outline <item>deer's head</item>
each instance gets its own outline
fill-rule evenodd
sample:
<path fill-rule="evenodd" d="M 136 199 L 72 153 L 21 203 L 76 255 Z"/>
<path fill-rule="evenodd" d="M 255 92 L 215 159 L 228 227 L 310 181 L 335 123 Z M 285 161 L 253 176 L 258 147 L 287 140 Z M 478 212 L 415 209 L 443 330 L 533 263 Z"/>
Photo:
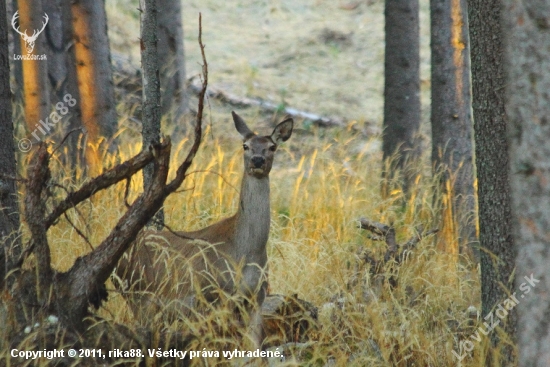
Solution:
<path fill-rule="evenodd" d="M 44 21 L 41 30 L 33 30 L 33 35 L 29 36 L 26 29 L 23 33 L 19 30 L 19 26 L 16 26 L 16 21 L 19 16 L 17 10 L 12 18 L 12 26 L 15 31 L 20 34 L 25 43 L 25 46 L 28 54 L 32 53 L 34 48 L 36 39 L 42 32 L 45 28 L 47 24 L 49 19 L 46 13 L 44 15 Z"/>
<path fill-rule="evenodd" d="M 271 135 L 263 136 L 259 136 L 252 132 L 241 117 L 234 112 L 232 112 L 234 123 L 237 130 L 244 139 L 243 143 L 244 155 L 245 173 L 258 178 L 263 178 L 269 175 L 272 165 L 275 152 L 279 144 L 289 139 L 292 133 L 293 126 L 293 122 L 292 118 L 287 118 L 276 126 Z"/>

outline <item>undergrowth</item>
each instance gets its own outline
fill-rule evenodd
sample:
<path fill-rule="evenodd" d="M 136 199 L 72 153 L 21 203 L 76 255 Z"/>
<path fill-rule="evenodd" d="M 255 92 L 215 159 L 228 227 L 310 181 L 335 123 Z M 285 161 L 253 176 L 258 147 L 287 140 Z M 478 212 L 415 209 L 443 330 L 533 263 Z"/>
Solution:
<path fill-rule="evenodd" d="M 479 309 L 479 281 L 477 268 L 466 258 L 456 254 L 457 243 L 442 243 L 442 238 L 457 241 L 454 233 L 442 233 L 423 239 L 405 263 L 394 269 L 399 286 L 392 289 L 388 283 L 374 284 L 366 269 L 359 273 L 359 281 L 350 286 L 350 278 L 357 276 L 358 248 L 365 247 L 382 257 L 386 247 L 383 242 L 373 241 L 364 230 L 358 229 L 358 218 L 365 217 L 395 226 L 399 244 L 415 235 L 417 227 L 432 228 L 445 227 L 438 207 L 434 207 L 434 181 L 421 176 L 408 200 L 399 189 L 393 190 L 388 198 L 380 197 L 381 155 L 368 149 L 374 140 L 349 131 L 301 130 L 299 123 L 295 135 L 279 148 L 271 174 L 272 227 L 268 246 L 269 258 L 269 289 L 272 294 L 296 295 L 320 308 L 317 328 L 308 332 L 309 342 L 285 349 L 289 353 L 283 365 L 388 366 L 448 366 L 457 364 L 453 349 L 460 355 L 459 342 L 474 330 L 467 309 L 472 305 Z M 204 142 L 180 191 L 167 199 L 164 207 L 167 223 L 171 228 L 186 231 L 200 228 L 231 214 L 236 210 L 242 167 L 241 138 L 234 131 L 227 110 L 208 115 Z M 69 213 L 68 217 L 77 230 L 66 220 L 61 220 L 49 232 L 53 266 L 61 271 L 69 268 L 77 258 L 101 242 L 124 212 L 124 182 L 99 194 Z M 217 325 L 228 315 L 215 314 L 194 324 L 190 321 L 173 327 L 200 331 L 193 345 L 199 349 L 220 347 Z M 112 285 L 108 283 L 109 299 L 99 311 L 100 316 L 112 322 L 136 326 L 134 318 L 125 301 Z M 114 153 L 103 153 L 103 162 L 107 167 L 129 158 L 141 150 L 141 144 L 130 132 L 122 132 L 120 148 Z M 62 149 L 52 167 L 54 180 L 68 188 L 77 187 L 85 178 L 82 168 L 72 173 L 62 164 Z M 191 143 L 188 139 L 173 142 L 172 167 L 182 160 Z M 262 119 L 253 111 L 248 111 L 245 118 L 260 131 L 270 133 L 269 120 Z M 485 346 L 480 344 L 463 361 L 463 366 L 479 366 Z M 135 175 L 130 184 L 129 203 L 141 192 L 141 175 Z M 232 338 L 230 346 L 245 348 L 245 341 Z M 216 361 L 197 360 L 199 364 L 214 365 Z M 57 189 L 60 198 L 64 191 Z"/>

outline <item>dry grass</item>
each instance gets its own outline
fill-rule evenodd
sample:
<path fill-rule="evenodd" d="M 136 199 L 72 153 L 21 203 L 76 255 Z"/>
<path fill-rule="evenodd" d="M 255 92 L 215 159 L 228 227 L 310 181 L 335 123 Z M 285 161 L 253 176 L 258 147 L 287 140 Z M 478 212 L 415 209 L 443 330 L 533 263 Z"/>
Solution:
<path fill-rule="evenodd" d="M 396 271 L 400 286 L 392 292 L 386 284 L 375 296 L 364 294 L 371 280 L 364 271 L 358 286 L 348 290 L 347 283 L 354 273 L 357 247 L 364 246 L 379 251 L 383 250 L 383 244 L 369 240 L 364 232 L 357 228 L 357 217 L 366 216 L 384 222 L 393 222 L 398 230 L 398 242 L 408 239 L 420 223 L 430 228 L 440 224 L 432 204 L 433 186 L 429 180 L 421 180 L 416 188 L 415 195 L 404 210 L 401 204 L 401 192 L 397 190 L 386 200 L 379 197 L 380 153 L 365 152 L 363 137 L 345 131 L 329 133 L 314 130 L 310 135 L 295 134 L 279 151 L 272 172 L 272 229 L 269 244 L 270 292 L 282 294 L 296 294 L 321 308 L 319 330 L 311 334 L 314 342 L 298 351 L 300 363 L 288 362 L 292 365 L 324 365 L 329 359 L 337 365 L 415 366 L 449 366 L 456 362 L 452 354 L 461 334 L 458 326 L 468 323 L 467 307 L 479 304 L 479 285 L 477 272 L 466 259 L 459 259 L 453 254 L 436 250 L 433 239 L 425 239 L 411 258 Z M 242 166 L 240 138 L 232 129 L 228 113 L 213 113 L 204 144 L 194 163 L 194 171 L 184 183 L 184 190 L 168 198 L 165 207 L 168 224 L 173 228 L 189 230 L 202 227 L 235 211 Z M 93 202 L 81 205 L 79 214 L 73 212 L 70 217 L 90 238 L 92 244 L 99 243 L 123 212 L 123 186 L 119 186 L 97 195 Z M 89 247 L 64 220 L 50 231 L 54 265 L 59 270 L 67 269 L 78 256 L 89 251 Z M 218 314 L 195 323 L 188 321 L 183 329 L 199 331 L 202 336 L 196 343 L 197 348 L 219 348 L 228 342 L 214 337 L 222 316 Z M 114 290 L 100 315 L 118 322 L 133 323 L 133 317 L 122 298 Z M 104 162 L 126 159 L 140 150 L 140 143 L 124 137 L 126 144 L 115 157 L 106 156 Z M 181 160 L 191 142 L 185 141 L 175 145 L 173 163 Z M 465 366 L 479 365 L 481 349 L 479 345 L 472 359 L 468 358 Z M 139 176 L 132 183 L 132 197 L 142 189 Z M 224 108 L 213 104 L 213 112 Z"/>

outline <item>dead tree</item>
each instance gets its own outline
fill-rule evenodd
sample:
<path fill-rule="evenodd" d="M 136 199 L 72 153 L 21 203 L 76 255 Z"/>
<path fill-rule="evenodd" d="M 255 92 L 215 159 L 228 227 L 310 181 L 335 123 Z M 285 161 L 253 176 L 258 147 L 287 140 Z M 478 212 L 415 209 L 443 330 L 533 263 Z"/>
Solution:
<path fill-rule="evenodd" d="M 57 184 L 51 182 L 49 164 L 51 155 L 46 144 L 42 143 L 35 150 L 27 171 L 27 178 L 22 180 L 26 187 L 24 216 L 29 227 L 30 238 L 21 254 L 9 254 L 6 264 L 11 264 L 6 271 L 9 277 L 0 279 L 0 288 L 9 283 L 8 292 L 0 297 L 0 319 L 12 321 L 5 328 L 2 338 L 12 344 L 28 339 L 23 331 L 27 325 L 44 324 L 53 317 L 59 321 L 62 331 L 38 340 L 33 348 L 42 349 L 41 343 L 58 343 L 73 345 L 78 338 L 94 332 L 89 327 L 92 322 L 89 306 L 98 307 L 107 296 L 105 284 L 121 256 L 132 244 L 138 233 L 161 207 L 166 197 L 178 189 L 184 180 L 201 143 L 204 96 L 208 80 L 208 70 L 201 37 L 201 29 L 199 17 L 199 41 L 203 58 L 203 92 L 200 97 L 194 133 L 194 142 L 186 158 L 177 169 L 175 179 L 167 181 L 170 160 L 171 144 L 169 139 L 153 144 L 129 160 L 110 169 L 86 183 L 80 189 L 68 192 L 64 199 L 54 205 L 46 205 L 50 195 L 50 189 Z M 120 218 L 107 237 L 91 252 L 77 259 L 67 272 L 59 272 L 52 268 L 50 258 L 50 249 L 47 237 L 48 230 L 68 211 L 99 192 L 108 188 L 123 180 L 129 180 L 149 163 L 154 166 L 151 184 L 128 208 L 125 214 Z M 37 261 L 35 267 L 22 267 L 32 253 Z M 180 336 L 179 341 L 185 340 L 184 336 Z"/>
<path fill-rule="evenodd" d="M 141 2 L 141 35 L 143 95 L 143 104 L 142 133 L 143 149 L 153 144 L 158 144 L 160 140 L 161 100 L 160 87 L 157 33 L 157 8 L 156 1 L 146 0 Z M 153 164 L 148 164 L 143 171 L 143 186 L 145 190 L 150 186 L 153 178 Z M 164 220 L 164 213 L 162 208 L 154 215 L 158 230 L 162 228 Z"/>
<path fill-rule="evenodd" d="M 396 240 L 396 235 L 395 228 L 392 226 L 373 221 L 365 218 L 360 218 L 360 228 L 368 230 L 373 234 L 370 238 L 377 241 L 384 241 L 387 245 L 387 249 L 384 255 L 381 259 L 373 255 L 371 251 L 360 248 L 358 252 L 359 262 L 356 267 L 356 275 L 354 275 L 348 284 L 348 288 L 354 286 L 357 282 L 357 275 L 359 272 L 358 268 L 364 264 L 368 264 L 371 277 L 385 277 L 386 265 L 393 261 L 396 265 L 400 265 L 422 239 L 439 231 L 438 229 L 433 229 L 425 232 L 423 228 L 417 228 L 417 234 L 403 244 L 398 244 Z M 392 274 L 388 280 L 391 287 L 394 288 L 397 286 L 397 278 Z"/>

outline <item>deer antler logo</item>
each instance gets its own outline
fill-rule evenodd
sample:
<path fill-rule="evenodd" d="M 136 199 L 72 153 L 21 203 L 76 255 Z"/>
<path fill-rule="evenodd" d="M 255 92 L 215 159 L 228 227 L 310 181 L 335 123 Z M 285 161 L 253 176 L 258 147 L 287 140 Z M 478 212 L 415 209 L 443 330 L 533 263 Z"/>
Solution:
<path fill-rule="evenodd" d="M 45 22 L 43 22 L 43 27 L 39 31 L 33 30 L 32 36 L 27 35 L 27 29 L 23 32 L 19 31 L 19 26 L 16 27 L 16 20 L 19 16 L 17 10 L 12 19 L 12 26 L 15 31 L 20 34 L 23 40 L 25 41 L 27 53 L 32 53 L 34 48 L 36 39 L 42 32 L 45 28 L 47 24 L 49 19 L 46 13 L 44 15 Z"/>

